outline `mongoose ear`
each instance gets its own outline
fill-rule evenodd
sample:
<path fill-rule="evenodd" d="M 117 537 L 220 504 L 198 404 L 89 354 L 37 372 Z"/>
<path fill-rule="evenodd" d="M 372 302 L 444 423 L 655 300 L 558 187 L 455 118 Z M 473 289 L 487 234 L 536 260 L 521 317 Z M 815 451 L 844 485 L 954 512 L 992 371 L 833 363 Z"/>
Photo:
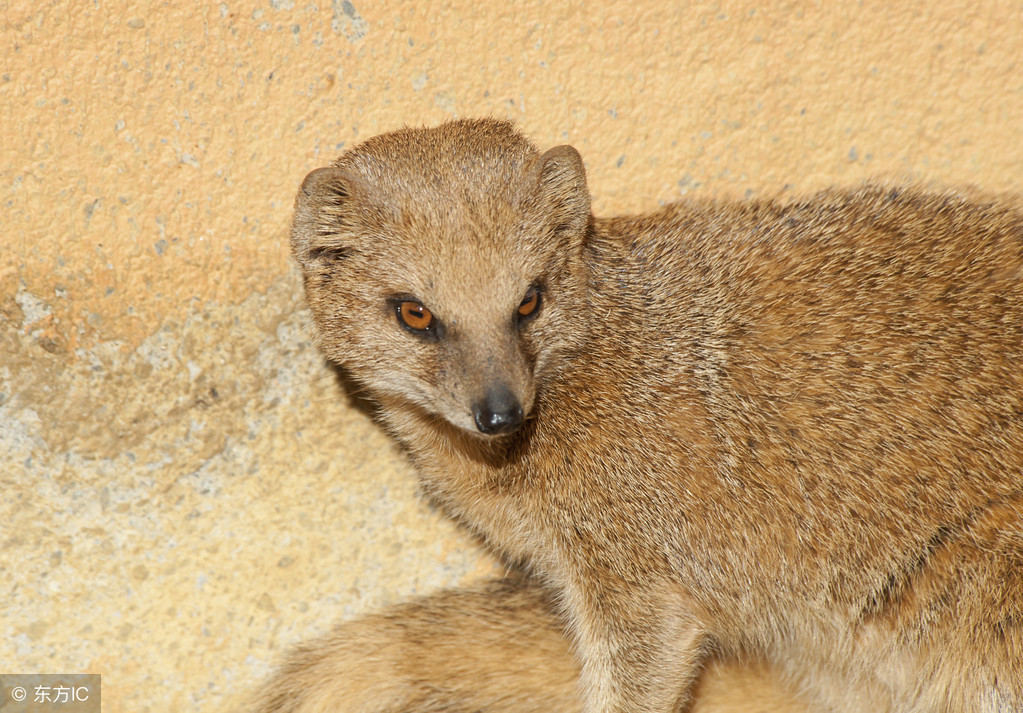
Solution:
<path fill-rule="evenodd" d="M 293 254 L 301 266 L 306 267 L 311 261 L 323 258 L 336 259 L 347 256 L 348 248 L 343 244 L 341 234 L 346 223 L 345 217 L 350 211 L 351 199 L 359 180 L 342 170 L 334 167 L 325 167 L 313 171 L 304 179 L 296 198 L 291 240 Z"/>
<path fill-rule="evenodd" d="M 581 234 L 585 228 L 590 216 L 590 201 L 582 158 L 576 149 L 568 145 L 561 145 L 547 151 L 537 159 L 533 169 L 533 173 L 542 209 L 546 211 L 556 231 L 569 231 L 576 234 Z"/>

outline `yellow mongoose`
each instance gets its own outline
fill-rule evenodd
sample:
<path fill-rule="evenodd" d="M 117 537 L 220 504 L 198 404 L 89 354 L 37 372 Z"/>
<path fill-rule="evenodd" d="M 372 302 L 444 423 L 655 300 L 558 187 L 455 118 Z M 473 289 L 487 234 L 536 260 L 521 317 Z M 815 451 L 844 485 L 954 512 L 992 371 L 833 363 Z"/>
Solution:
<path fill-rule="evenodd" d="M 472 591 L 452 592 L 344 627 L 330 639 L 294 655 L 262 704 L 267 711 L 676 711 L 691 705 L 694 683 L 708 659 L 765 662 L 776 679 L 802 692 L 817 711 L 1023 711 L 1023 215 L 1011 200 L 874 185 L 789 202 L 682 202 L 641 217 L 593 218 L 582 161 L 568 145 L 540 153 L 507 122 L 465 119 L 429 129 L 405 129 L 370 139 L 306 178 L 298 195 L 292 240 L 323 349 L 379 404 L 381 420 L 409 452 L 431 497 L 527 576 Z"/>

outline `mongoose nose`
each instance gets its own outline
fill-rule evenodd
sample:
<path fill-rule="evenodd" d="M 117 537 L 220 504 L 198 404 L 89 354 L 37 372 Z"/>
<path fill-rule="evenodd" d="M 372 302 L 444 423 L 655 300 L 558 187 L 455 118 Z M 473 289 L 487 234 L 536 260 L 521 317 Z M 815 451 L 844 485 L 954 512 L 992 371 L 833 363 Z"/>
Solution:
<path fill-rule="evenodd" d="M 474 408 L 474 419 L 479 432 L 489 435 L 497 435 L 511 432 L 515 430 L 522 424 L 524 417 L 521 406 L 517 398 L 506 387 L 497 387 L 488 391 L 484 400 L 476 404 Z"/>

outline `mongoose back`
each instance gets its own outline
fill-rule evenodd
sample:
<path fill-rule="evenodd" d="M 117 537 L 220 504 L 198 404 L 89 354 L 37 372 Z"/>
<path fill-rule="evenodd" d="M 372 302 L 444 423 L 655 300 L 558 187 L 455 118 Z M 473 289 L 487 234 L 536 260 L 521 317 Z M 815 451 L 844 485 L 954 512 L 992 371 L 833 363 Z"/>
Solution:
<path fill-rule="evenodd" d="M 541 153 L 509 124 L 495 120 L 462 120 L 427 129 L 406 128 L 368 140 L 307 177 L 298 195 L 292 240 L 323 350 L 377 402 L 382 422 L 409 453 L 431 498 L 527 576 L 521 586 L 562 627 L 576 657 L 582 710 L 593 713 L 683 710 L 707 658 L 763 661 L 821 711 L 1023 711 L 1023 216 L 1012 199 L 873 184 L 780 203 L 685 201 L 639 217 L 593 218 L 582 158 L 568 145 Z M 401 696 L 398 687 L 427 688 L 429 673 L 394 684 L 382 673 L 344 682 L 345 653 L 335 637 L 332 650 L 305 651 L 281 676 L 292 684 L 267 709 L 322 710 L 315 701 L 370 700 L 373 686 L 388 687 L 388 696 L 357 710 L 439 710 L 435 698 Z M 470 709 L 467 681 L 447 687 L 446 710 Z M 315 667 L 337 673 L 334 681 L 307 682 Z M 500 710 L 534 710 L 517 699 Z"/>

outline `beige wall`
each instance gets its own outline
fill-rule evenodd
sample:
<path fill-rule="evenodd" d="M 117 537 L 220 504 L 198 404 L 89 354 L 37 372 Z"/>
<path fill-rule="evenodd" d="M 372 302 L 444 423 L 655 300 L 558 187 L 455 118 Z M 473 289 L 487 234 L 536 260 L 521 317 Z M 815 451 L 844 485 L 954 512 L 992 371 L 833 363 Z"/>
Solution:
<path fill-rule="evenodd" d="M 0 479 L 0 568 L 5 582 L 0 610 L 0 671 L 103 673 L 105 712 L 226 709 L 269 670 L 282 648 L 361 610 L 489 571 L 490 564 L 415 497 L 415 485 L 400 455 L 360 412 L 351 409 L 308 342 L 309 326 L 285 246 L 292 197 L 306 171 L 328 162 L 342 146 L 390 128 L 476 114 L 510 116 L 545 146 L 571 141 L 586 158 L 597 212 L 641 211 L 686 194 L 774 195 L 880 176 L 1023 190 L 1023 12 L 1015 2 L 874 2 L 828 10 L 802 3 L 673 4 L 646 0 L 624 3 L 283 0 L 211 3 L 0 0 Z"/>

